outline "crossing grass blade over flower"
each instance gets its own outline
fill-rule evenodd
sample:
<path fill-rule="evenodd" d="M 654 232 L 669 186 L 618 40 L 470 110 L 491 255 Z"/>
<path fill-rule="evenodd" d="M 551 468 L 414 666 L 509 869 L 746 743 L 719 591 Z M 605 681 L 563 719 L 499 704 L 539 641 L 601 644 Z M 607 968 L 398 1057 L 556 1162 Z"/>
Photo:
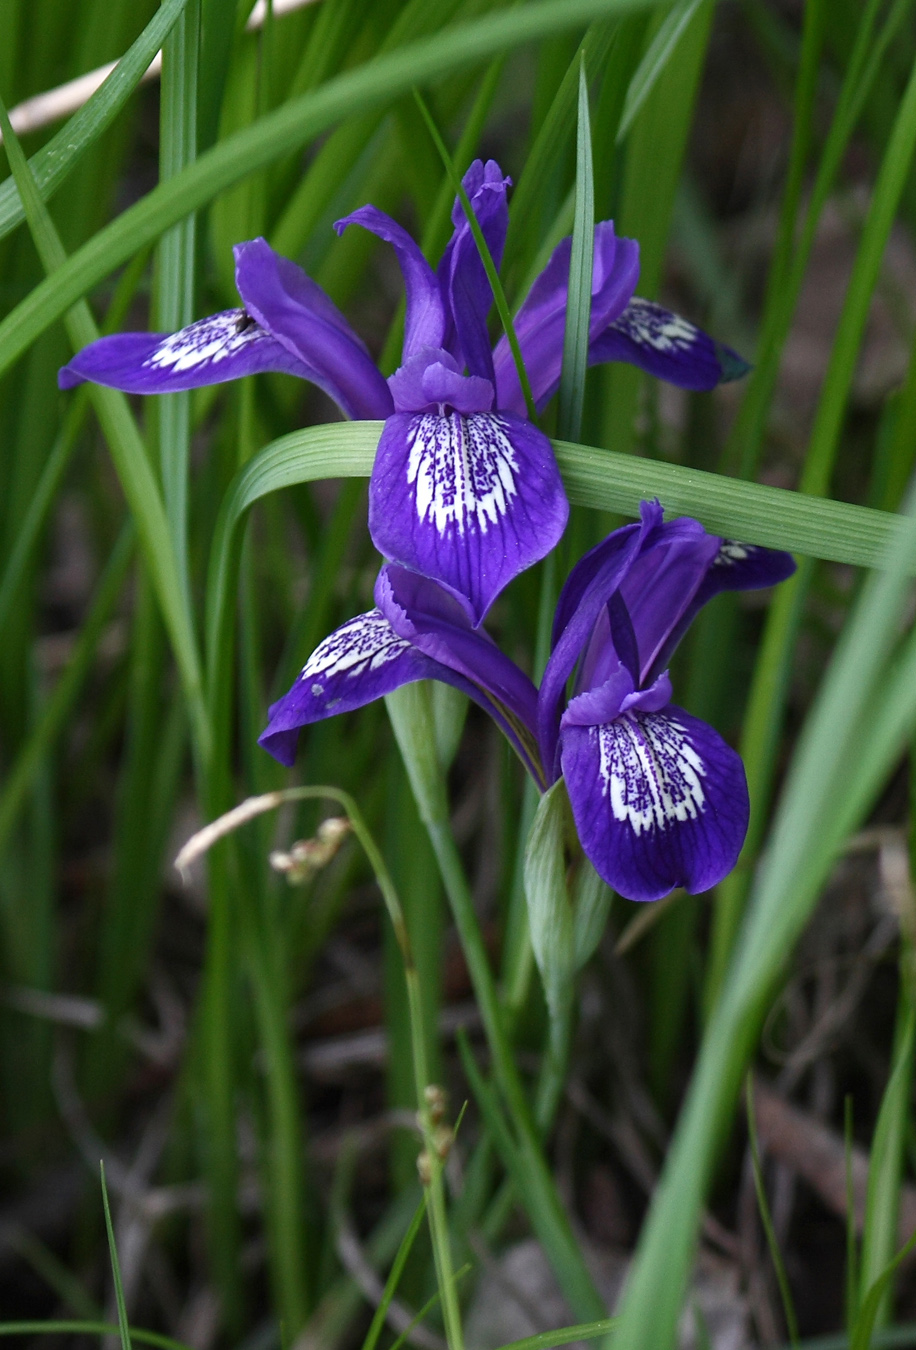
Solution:
<path fill-rule="evenodd" d="M 404 277 L 407 303 L 402 366 L 385 381 L 364 344 L 322 288 L 260 238 L 236 246 L 236 283 L 243 306 L 197 321 L 175 334 L 131 333 L 104 338 L 83 349 L 59 374 L 62 389 L 90 380 L 138 394 L 169 393 L 267 371 L 291 373 L 320 386 L 350 419 L 385 419 L 370 483 L 369 526 L 374 543 L 384 557 L 433 579 L 466 607 L 472 627 L 479 626 L 494 599 L 515 576 L 548 554 L 564 531 L 569 508 L 548 438 L 527 417 L 519 376 L 505 336 L 492 347 L 486 323 L 494 297 L 464 211 L 457 200 L 452 215 L 454 231 L 435 272 L 410 235 L 387 214 L 368 204 L 336 223 L 337 231 L 358 223 L 394 247 Z M 588 362 L 627 361 L 682 387 L 706 390 L 747 370 L 741 358 L 685 320 L 633 294 L 640 269 L 638 244 L 616 235 L 611 221 L 596 224 Z M 560 242 L 520 308 L 514 323 L 536 405 L 541 410 L 558 388 L 562 358 L 571 240 Z M 507 179 L 495 162 L 475 160 L 462 181 L 495 264 L 501 261 L 508 223 Z"/>
<path fill-rule="evenodd" d="M 582 847 L 601 876 L 622 895 L 634 900 L 655 900 L 679 885 L 695 893 L 715 885 L 734 866 L 748 826 L 748 795 L 742 761 L 714 729 L 674 705 L 666 664 L 699 609 L 719 591 L 770 587 L 794 571 L 791 555 L 721 539 L 688 517 L 665 522 L 659 503 L 643 503 L 640 522 L 616 530 L 577 563 L 561 592 L 554 621 L 552 652 L 539 690 L 475 623 L 470 602 L 447 592 L 436 580 L 391 562 L 382 567 L 375 588 L 376 608 L 346 623 L 317 647 L 289 692 L 272 707 L 260 744 L 285 765 L 293 763 L 299 727 L 360 706 L 417 679 L 434 678 L 465 691 L 497 721 L 541 789 L 564 777 Z M 575 671 L 572 693 L 567 700 L 567 683 Z"/>

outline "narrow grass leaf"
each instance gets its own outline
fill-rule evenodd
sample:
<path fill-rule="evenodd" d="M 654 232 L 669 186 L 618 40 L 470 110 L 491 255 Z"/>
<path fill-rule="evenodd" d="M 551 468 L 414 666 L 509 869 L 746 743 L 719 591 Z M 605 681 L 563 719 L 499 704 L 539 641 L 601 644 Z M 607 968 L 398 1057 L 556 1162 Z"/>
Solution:
<path fill-rule="evenodd" d="M 580 441 L 588 357 L 594 250 L 594 185 L 588 90 L 584 54 L 580 57 L 579 78 L 575 211 L 570 257 L 558 415 L 558 434 L 561 439 L 576 442 Z"/>
<path fill-rule="evenodd" d="M 914 1051 L 916 1047 L 916 1008 L 905 975 L 901 972 L 900 997 L 902 1020 L 891 1074 L 882 1099 L 871 1148 L 865 1218 L 862 1241 L 860 1283 L 863 1306 L 869 1289 L 888 1265 L 895 1249 L 905 1144 L 909 1118 L 909 1103 L 913 1077 Z M 891 1312 L 889 1300 L 883 1300 L 875 1317 L 878 1324 L 887 1323 Z"/>
<path fill-rule="evenodd" d="M 383 1294 L 374 1314 L 362 1346 L 362 1350 L 374 1350 L 385 1323 L 390 1305 L 395 1293 L 413 1244 L 424 1220 L 427 1204 L 427 1197 L 425 1193 L 415 1212 L 408 1229 L 399 1247 L 384 1287 Z M 425 1314 L 426 1309 L 422 1309 L 420 1316 Z"/>
<path fill-rule="evenodd" d="M 509 206 L 510 218 L 504 253 L 503 272 L 511 275 L 528 262 L 528 254 L 543 241 L 535 235 L 548 185 L 564 152 L 573 126 L 578 104 L 579 72 L 583 58 L 589 82 L 603 71 L 619 28 L 619 20 L 597 22 L 590 27 L 566 73 L 528 153 L 512 194 Z"/>
<path fill-rule="evenodd" d="M 661 73 L 672 58 L 681 37 L 704 0 L 677 0 L 658 28 L 640 62 L 628 87 L 616 136 L 618 143 L 623 141 L 639 112 L 645 103 Z"/>
<path fill-rule="evenodd" d="M 120 1267 L 111 1214 L 105 1174 L 104 1162 L 100 1160 L 100 1178 L 106 1229 L 118 1317 L 118 1327 L 121 1343 L 121 1350 L 131 1350 L 131 1339 Z"/>
<path fill-rule="evenodd" d="M 640 501 L 657 495 L 670 515 L 687 514 L 697 517 L 710 531 L 741 540 L 859 566 L 880 566 L 888 546 L 904 528 L 898 516 L 868 508 L 803 496 L 794 492 L 673 465 L 646 461 L 585 446 L 553 442 L 569 498 L 574 504 L 637 516 Z M 274 491 L 323 478 L 369 477 L 383 423 L 369 421 L 311 427 L 289 434 L 268 445 L 237 473 L 225 496 L 214 536 L 207 589 L 208 607 L 207 636 L 208 666 L 211 672 L 226 653 L 226 624 L 230 620 L 240 527 L 252 505 Z"/>
<path fill-rule="evenodd" d="M 440 1294 L 437 1290 L 421 1307 L 404 1330 L 392 1343 L 390 1350 L 400 1350 L 411 1338 L 411 1334 L 425 1319 L 432 1310 L 440 1301 Z M 467 1263 L 457 1270 L 454 1278 L 456 1283 L 472 1270 L 471 1264 Z"/>
<path fill-rule="evenodd" d="M 572 910 L 566 884 L 565 844 L 569 811 L 564 782 L 560 780 L 541 795 L 526 847 L 524 877 L 532 944 L 542 979 L 549 1011 L 553 1021 L 568 1014 L 572 990 L 574 960 Z"/>
<path fill-rule="evenodd" d="M 197 113 L 200 34 L 200 0 L 189 0 L 163 47 L 163 63 L 160 98 L 160 181 L 167 182 L 195 161 L 197 150 Z M 186 609 L 191 610 L 187 552 L 188 477 L 190 445 L 191 395 L 187 392 L 162 396 L 158 401 L 161 469 L 164 503 Z M 188 325 L 194 316 L 195 217 L 193 213 L 164 233 L 158 245 L 156 326 L 164 332 L 174 332 Z"/>
<path fill-rule="evenodd" d="M 119 1325 L 102 1321 L 62 1320 L 0 1322 L 0 1335 L 19 1336 L 69 1335 L 106 1336 L 117 1335 L 121 1329 Z M 193 1350 L 189 1346 L 164 1334 L 131 1328 L 129 1333 L 133 1342 L 154 1347 L 158 1350 Z"/>
<path fill-rule="evenodd" d="M 67 725 L 90 671 L 105 629 L 124 584 L 135 546 L 135 530 L 129 521 L 122 530 L 114 549 L 97 584 L 92 604 L 66 667 L 16 757 L 6 770 L 0 792 L 0 855 L 5 851 L 14 825 L 42 764 Z"/>
<path fill-rule="evenodd" d="M 725 450 L 725 459 L 737 461 L 741 478 L 753 477 L 763 440 L 782 353 L 803 284 L 821 216 L 835 181 L 851 136 L 880 71 L 886 50 L 911 6 L 913 0 L 896 0 L 877 39 L 873 41 L 873 31 L 882 0 L 869 0 L 862 11 L 850 59 L 818 165 L 802 227 L 791 256 L 791 267 L 783 277 L 778 271 L 768 286 L 755 365 Z M 796 217 L 788 223 L 788 205 L 783 229 L 796 233 Z"/>
<path fill-rule="evenodd" d="M 871 1350 L 874 1343 L 874 1329 L 879 1309 L 887 1294 L 892 1279 L 901 1263 L 916 1247 L 916 1231 L 909 1240 L 889 1263 L 883 1272 L 870 1288 L 864 1300 L 857 1320 L 850 1337 L 850 1350 Z"/>
<path fill-rule="evenodd" d="M 759 1151 L 754 1108 L 752 1078 L 749 1073 L 746 1082 L 746 1110 L 753 1176 L 759 1211 L 772 1263 L 775 1271 L 791 1346 L 796 1350 L 799 1345 L 798 1323 L 787 1274 L 774 1227 L 768 1203 Z"/>
<path fill-rule="evenodd" d="M 854 1131 L 853 1126 L 853 1098 L 848 1093 L 844 1100 L 844 1150 L 846 1211 L 845 1222 L 846 1256 L 845 1284 L 844 1288 L 846 1323 L 851 1333 L 858 1315 L 859 1303 L 858 1248 L 856 1230 L 856 1200 L 853 1170 Z"/>
<path fill-rule="evenodd" d="M 800 484 L 800 494 L 824 495 L 829 489 L 841 431 L 872 298 L 893 221 L 911 167 L 916 141 L 916 72 L 914 68 L 902 98 L 865 221 L 819 401 Z M 780 588 L 771 607 L 748 702 L 741 745 L 751 799 L 751 818 L 742 858 L 751 861 L 759 849 L 770 800 L 792 657 L 812 569 L 804 566 Z M 716 912 L 708 1003 L 714 1001 L 746 895 L 745 870 L 737 871 L 722 889 Z"/>

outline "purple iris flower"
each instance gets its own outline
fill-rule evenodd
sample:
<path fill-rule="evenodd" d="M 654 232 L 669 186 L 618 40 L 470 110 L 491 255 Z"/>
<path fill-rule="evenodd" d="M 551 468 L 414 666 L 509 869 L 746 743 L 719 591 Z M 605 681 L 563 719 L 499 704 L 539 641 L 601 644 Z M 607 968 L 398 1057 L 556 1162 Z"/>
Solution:
<path fill-rule="evenodd" d="M 343 625 L 316 648 L 291 690 L 272 707 L 260 744 L 285 765 L 292 765 L 301 726 L 361 706 L 411 681 L 432 677 L 463 690 L 495 719 L 542 790 L 563 775 L 583 849 L 607 884 L 631 900 L 656 900 L 678 885 L 694 893 L 711 888 L 731 870 L 741 849 L 749 819 L 747 787 L 741 759 L 711 727 L 672 704 L 667 662 L 698 610 L 719 591 L 764 588 L 788 577 L 795 568 L 791 555 L 709 536 L 698 522 L 686 517 L 664 523 L 659 503 L 642 504 L 641 522 L 616 530 L 576 564 L 562 591 L 555 614 L 552 650 L 539 691 L 476 623 L 471 605 L 428 578 L 393 563 L 382 567 L 375 588 L 376 607 Z"/>
<path fill-rule="evenodd" d="M 564 530 L 569 509 L 549 441 L 528 419 L 518 377 L 505 337 L 492 349 L 486 326 L 493 295 L 464 213 L 457 200 L 452 215 L 455 230 L 435 273 L 408 232 L 370 204 L 337 222 L 337 231 L 357 222 L 393 246 L 404 276 L 407 304 L 402 366 L 386 381 L 346 319 L 319 286 L 260 238 L 236 246 L 236 283 L 243 306 L 200 320 L 175 334 L 131 333 L 103 338 L 82 350 L 59 374 L 62 389 L 89 379 L 136 394 L 169 393 L 267 371 L 291 373 L 320 386 L 350 419 L 385 419 L 370 483 L 368 526 L 382 556 L 420 572 L 468 603 L 476 626 L 507 582 L 551 551 Z M 595 227 L 590 363 L 622 359 L 683 387 L 706 390 L 748 368 L 736 354 L 660 306 L 632 297 L 638 274 L 638 244 L 616 236 L 610 221 Z M 516 315 L 516 329 L 536 405 L 542 409 L 560 381 L 571 240 L 559 244 Z M 472 163 L 463 182 L 496 266 L 501 261 L 508 223 L 507 180 L 494 161 Z"/>

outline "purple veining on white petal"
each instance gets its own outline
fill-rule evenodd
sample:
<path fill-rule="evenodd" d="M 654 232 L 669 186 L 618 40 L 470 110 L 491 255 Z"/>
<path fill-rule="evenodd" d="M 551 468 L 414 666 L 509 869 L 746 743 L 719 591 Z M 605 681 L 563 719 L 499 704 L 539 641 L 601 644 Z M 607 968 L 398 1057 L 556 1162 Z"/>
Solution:
<path fill-rule="evenodd" d="M 474 529 L 483 534 L 509 511 L 512 501 L 518 494 L 517 474 L 519 466 L 514 447 L 498 418 L 426 415 L 414 426 L 408 465 L 408 482 L 415 490 L 416 513 L 420 520 L 429 522 L 439 536 L 454 532 L 461 536 Z"/>
<path fill-rule="evenodd" d="M 88 380 L 132 393 L 147 394 L 178 392 L 266 371 L 281 372 L 308 378 L 311 372 L 240 307 L 202 319 L 173 334 L 129 333 L 104 337 L 82 349 L 58 374 L 60 388 L 69 388 Z"/>
<path fill-rule="evenodd" d="M 562 764 L 579 835 L 588 856 L 609 885 L 633 900 L 656 900 L 679 884 L 695 894 L 714 885 L 734 867 L 746 832 L 748 809 L 746 781 L 740 758 L 713 729 L 670 704 L 659 712 L 630 711 L 601 726 L 565 728 L 562 739 Z"/>
<path fill-rule="evenodd" d="M 465 416 L 454 413 L 444 416 L 398 414 L 388 420 L 380 441 L 370 486 L 370 532 L 382 555 L 420 572 L 467 599 L 479 624 L 496 595 L 519 573 L 547 554 L 562 534 L 569 510 L 549 440 L 530 423 L 511 415 L 481 413 Z"/>
<path fill-rule="evenodd" d="M 636 836 L 654 830 L 663 831 L 689 819 L 694 819 L 707 808 L 707 796 L 704 784 L 708 772 L 680 724 L 673 718 L 638 714 L 631 712 L 598 727 L 600 789 L 608 801 L 615 820 L 626 823 Z"/>
<path fill-rule="evenodd" d="M 409 649 L 411 644 L 398 637 L 380 611 L 373 610 L 351 620 L 324 640 L 307 660 L 299 676 L 302 682 L 310 684 L 312 693 L 318 698 L 320 689 L 319 676 L 322 682 L 343 676 L 354 679 L 368 672 L 377 670 Z"/>
<path fill-rule="evenodd" d="M 748 364 L 732 349 L 714 339 L 690 322 L 654 302 L 634 296 L 622 313 L 589 344 L 589 365 L 617 360 L 635 364 L 652 375 L 685 388 L 703 391 L 712 389 L 719 383 L 739 378 L 749 370 Z"/>
<path fill-rule="evenodd" d="M 397 635 L 379 611 L 373 610 L 351 619 L 322 641 L 308 659 L 290 690 L 270 708 L 268 724 L 258 743 L 281 762 L 289 766 L 294 762 L 298 733 L 301 726 L 361 707 L 405 684 L 424 678 L 442 678 L 455 683 L 450 674 Z"/>
<path fill-rule="evenodd" d="M 208 363 L 214 366 L 247 348 L 273 340 L 268 333 L 251 319 L 244 310 L 229 310 L 193 323 L 188 327 L 165 338 L 142 364 L 146 368 L 168 371 L 177 374 Z"/>

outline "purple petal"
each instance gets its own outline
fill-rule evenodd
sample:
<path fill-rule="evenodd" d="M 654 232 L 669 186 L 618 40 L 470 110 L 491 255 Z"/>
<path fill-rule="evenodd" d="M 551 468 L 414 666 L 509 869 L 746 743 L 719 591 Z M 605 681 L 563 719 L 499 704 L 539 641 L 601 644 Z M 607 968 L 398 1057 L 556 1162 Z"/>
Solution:
<path fill-rule="evenodd" d="M 671 656 L 698 613 L 709 600 L 722 591 L 759 589 L 778 584 L 793 574 L 797 567 L 791 554 L 758 546 L 742 544 L 735 541 L 720 539 L 718 549 L 710 562 L 699 586 L 656 654 L 647 676 L 666 666 Z"/>
<path fill-rule="evenodd" d="M 621 714 L 630 710 L 656 712 L 670 704 L 672 692 L 671 683 L 667 672 L 658 677 L 648 689 L 634 689 L 631 673 L 620 663 L 609 679 L 604 683 L 571 698 L 561 720 L 561 729 L 571 726 L 596 726 L 611 722 Z"/>
<path fill-rule="evenodd" d="M 466 417 L 455 413 L 446 416 L 397 414 L 388 419 L 380 441 L 370 482 L 369 529 L 376 547 L 385 556 L 433 579 L 469 601 L 478 624 L 496 597 L 515 576 L 548 554 L 562 535 L 569 508 L 549 440 L 531 424 L 510 414 L 486 413 Z"/>
<path fill-rule="evenodd" d="M 442 678 L 442 672 L 434 662 L 396 634 L 379 610 L 375 609 L 348 621 L 323 641 L 310 656 L 296 681 L 286 695 L 270 707 L 268 724 L 258 743 L 283 764 L 290 766 L 294 761 L 299 729 L 304 725 L 361 707 L 405 684 L 426 678 Z"/>
<path fill-rule="evenodd" d="M 741 378 L 751 367 L 732 349 L 718 342 L 691 323 L 651 301 L 635 297 L 605 331 L 593 338 L 589 348 L 589 365 L 612 361 L 623 361 L 637 366 L 652 375 L 684 388 L 695 390 L 710 390 L 720 383 Z"/>
<path fill-rule="evenodd" d="M 457 361 L 446 350 L 424 348 L 390 376 L 388 382 L 396 412 L 444 411 L 446 406 L 457 412 L 465 414 L 489 411 L 493 407 L 494 391 L 492 384 L 480 376 L 462 376 L 457 368 Z"/>
<path fill-rule="evenodd" d="M 443 345 L 466 364 L 469 373 L 488 379 L 494 386 L 493 359 L 486 321 L 493 298 L 493 293 L 460 200 L 456 199 L 452 212 L 452 220 L 455 230 L 438 267 L 439 285 L 448 305 L 451 321 Z M 462 182 L 496 268 L 500 266 L 508 224 L 507 188 L 512 180 L 505 178 L 496 162 L 476 160 L 471 164 Z"/>
<path fill-rule="evenodd" d="M 128 333 L 104 337 L 83 348 L 58 374 L 59 387 L 65 390 L 88 380 L 134 394 L 155 394 L 175 392 L 228 381 L 264 371 L 288 373 L 307 379 L 314 378 L 310 369 L 239 308 L 201 319 L 174 334 Z"/>
<path fill-rule="evenodd" d="M 606 605 L 611 596 L 617 590 L 641 547 L 647 528 L 645 520 L 642 525 L 629 525 L 616 530 L 581 559 L 565 583 L 558 602 L 553 628 L 552 649 L 541 683 L 538 702 L 538 732 L 544 766 L 549 780 L 558 773 L 557 755 L 560 709 L 565 697 L 566 685 L 600 618 L 607 624 Z"/>
<path fill-rule="evenodd" d="M 746 833 L 749 807 L 746 780 L 740 757 L 709 726 L 670 704 L 662 712 L 628 712 L 610 723 L 590 727 L 570 726 L 562 733 L 561 760 L 575 822 L 584 850 L 603 879 L 620 894 L 632 900 L 655 900 L 680 885 L 693 894 L 709 889 L 726 876 L 737 860 Z"/>
<path fill-rule="evenodd" d="M 679 623 L 704 580 L 719 550 L 719 537 L 707 534 L 700 523 L 690 517 L 682 517 L 660 525 L 627 574 L 621 589 L 635 632 L 640 662 L 640 683 L 657 667 L 662 650 L 669 654 L 673 649 L 668 644 L 671 633 L 678 630 Z"/>
<path fill-rule="evenodd" d="M 446 315 L 437 278 L 413 238 L 387 214 L 367 204 L 335 223 L 335 229 L 340 235 L 351 222 L 359 224 L 393 246 L 404 278 L 406 293 L 406 316 L 403 361 L 407 363 L 420 349 L 442 347 L 446 333 Z"/>
<path fill-rule="evenodd" d="M 535 403 L 542 408 L 558 387 L 561 370 L 567 300 L 571 239 L 567 236 L 554 250 L 546 267 L 533 284 L 514 321 Z M 596 223 L 594 241 L 590 337 L 594 340 L 623 312 L 633 293 L 639 275 L 639 249 L 636 241 L 616 236 L 612 221 Z M 502 337 L 496 345 L 494 359 L 499 407 L 524 413 L 525 407 L 516 369 L 506 338 Z"/>
<path fill-rule="evenodd" d="M 356 419 L 385 418 L 394 408 L 387 384 L 370 357 L 368 351 L 329 297 L 297 265 L 275 253 L 262 238 L 236 246 L 236 284 L 248 313 L 309 370 L 306 377 L 323 389 L 349 417 Z"/>
<path fill-rule="evenodd" d="M 722 539 L 716 556 L 701 589 L 705 599 L 716 593 L 726 590 L 748 590 L 766 588 L 788 579 L 796 570 L 795 560 L 789 553 L 727 539 Z"/>
<path fill-rule="evenodd" d="M 478 686 L 511 715 L 513 726 L 526 728 L 526 746 L 533 747 L 536 742 L 537 693 L 530 679 L 496 645 L 485 631 L 473 626 L 473 615 L 468 605 L 427 578 L 400 566 L 387 564 L 381 570 L 376 583 L 376 602 L 395 632 L 431 658 L 464 676 Z"/>

